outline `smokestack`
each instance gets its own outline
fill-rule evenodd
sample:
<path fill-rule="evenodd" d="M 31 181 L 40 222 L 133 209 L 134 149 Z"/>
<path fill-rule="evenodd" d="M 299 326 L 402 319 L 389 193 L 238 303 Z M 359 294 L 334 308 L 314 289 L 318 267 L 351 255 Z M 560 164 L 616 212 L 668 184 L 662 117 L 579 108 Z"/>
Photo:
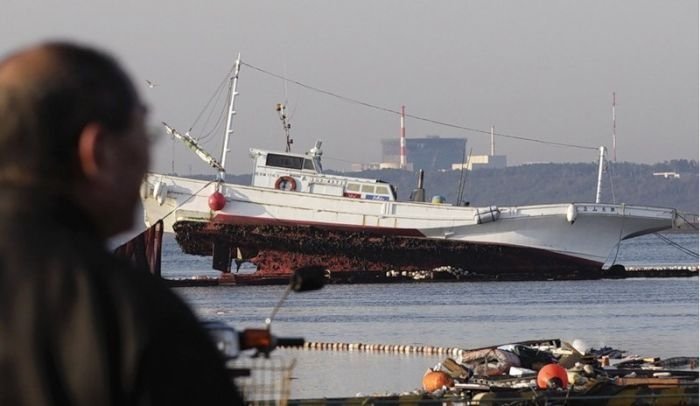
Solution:
<path fill-rule="evenodd" d="M 400 169 L 406 169 L 406 150 L 405 127 L 405 107 L 403 104 L 401 107 L 400 130 Z"/>
<path fill-rule="evenodd" d="M 495 128 L 492 124 L 491 129 L 491 150 L 490 155 L 493 156 L 495 155 L 495 147 L 494 128 Z"/>

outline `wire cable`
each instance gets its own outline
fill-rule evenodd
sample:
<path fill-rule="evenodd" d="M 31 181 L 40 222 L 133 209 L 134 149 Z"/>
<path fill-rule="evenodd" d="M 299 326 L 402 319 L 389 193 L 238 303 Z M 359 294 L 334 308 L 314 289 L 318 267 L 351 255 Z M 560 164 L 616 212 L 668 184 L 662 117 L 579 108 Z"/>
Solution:
<path fill-rule="evenodd" d="M 678 249 L 682 252 L 692 257 L 697 258 L 699 257 L 698 253 L 691 250 L 681 245 L 667 237 L 657 232 L 653 234 L 655 235 L 663 241 L 672 246 Z"/>
<path fill-rule="evenodd" d="M 206 188 L 213 183 L 217 182 L 215 181 L 210 181 L 207 183 L 201 188 L 195 192 L 190 195 L 173 209 L 156 221 L 162 221 L 166 218 L 172 214 L 186 203 L 196 196 L 202 191 Z"/>
<path fill-rule="evenodd" d="M 696 230 L 698 230 L 698 227 L 694 224 L 691 222 L 686 218 L 684 216 L 677 212 L 676 215 L 681 218 L 681 219 L 685 221 L 685 223 L 689 225 L 692 228 Z"/>
<path fill-rule="evenodd" d="M 626 220 L 625 213 L 625 205 L 623 202 L 622 207 L 622 217 L 618 239 L 618 242 L 616 246 L 616 249 L 614 257 L 611 263 L 611 267 L 616 264 L 616 261 L 619 254 L 620 249 L 622 242 L 622 236 L 624 228 L 625 218 Z"/>
<path fill-rule="evenodd" d="M 297 81 L 275 73 L 263 69 L 245 62 L 241 62 L 241 64 L 259 72 L 294 84 L 303 88 L 335 98 L 346 102 L 363 106 L 372 109 L 396 115 L 401 115 L 400 111 L 377 105 L 345 96 Z M 550 141 L 502 133 L 492 133 L 496 136 L 507 138 L 556 146 L 581 149 L 590 150 L 596 150 L 599 149 L 595 147 L 573 144 Z M 472 132 L 491 135 L 491 131 L 477 129 L 441 121 L 411 114 L 406 114 L 405 116 L 413 119 L 451 128 Z"/>
<path fill-rule="evenodd" d="M 215 98 L 220 97 L 223 88 L 226 83 L 231 76 L 235 68 L 235 64 L 229 71 L 224 78 L 219 84 L 210 98 L 198 115 L 195 119 L 190 128 L 193 128 L 198 122 L 204 113 L 209 107 L 209 106 Z M 210 114 L 206 121 L 208 121 L 211 115 L 211 110 Z"/>

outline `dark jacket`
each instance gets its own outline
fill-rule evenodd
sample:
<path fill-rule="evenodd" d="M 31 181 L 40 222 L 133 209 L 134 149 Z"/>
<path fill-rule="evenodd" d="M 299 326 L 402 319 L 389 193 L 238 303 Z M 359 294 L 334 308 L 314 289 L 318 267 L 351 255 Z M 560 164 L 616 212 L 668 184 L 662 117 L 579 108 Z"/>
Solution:
<path fill-rule="evenodd" d="M 0 186 L 0 405 L 160 405 L 195 404 L 201 405 L 240 404 L 242 400 L 225 370 L 222 358 L 188 307 L 156 278 L 144 271 L 138 271 L 108 252 L 89 221 L 76 207 L 60 199 L 51 199 L 36 190 L 17 190 Z"/>

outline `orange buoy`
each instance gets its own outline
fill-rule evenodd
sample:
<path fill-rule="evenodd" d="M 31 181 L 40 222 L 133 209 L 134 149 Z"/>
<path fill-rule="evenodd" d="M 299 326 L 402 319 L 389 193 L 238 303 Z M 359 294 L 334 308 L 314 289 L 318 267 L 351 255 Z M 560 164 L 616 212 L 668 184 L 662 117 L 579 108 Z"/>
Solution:
<path fill-rule="evenodd" d="M 453 379 L 447 374 L 445 372 L 428 370 L 423 378 L 422 385 L 424 390 L 428 392 L 433 392 L 440 389 L 444 386 L 450 387 L 454 385 Z"/>
<path fill-rule="evenodd" d="M 568 375 L 566 369 L 555 363 L 544 365 L 539 371 L 537 377 L 537 384 L 540 389 L 546 389 L 559 388 L 566 389 L 568 386 Z"/>

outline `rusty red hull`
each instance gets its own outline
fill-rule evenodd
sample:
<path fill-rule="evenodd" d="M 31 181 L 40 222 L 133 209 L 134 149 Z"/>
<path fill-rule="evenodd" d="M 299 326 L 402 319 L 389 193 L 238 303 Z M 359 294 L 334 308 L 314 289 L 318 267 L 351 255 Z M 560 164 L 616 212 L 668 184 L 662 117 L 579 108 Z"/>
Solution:
<path fill-rule="evenodd" d="M 466 276 L 471 278 L 512 280 L 573 279 L 593 279 L 603 277 L 602 264 L 562 255 L 539 249 L 492 244 L 463 242 L 422 238 L 408 235 L 382 234 L 376 231 L 346 230 L 315 225 L 283 224 L 232 224 L 192 222 L 181 221 L 174 225 L 177 240 L 185 253 L 199 255 L 212 255 L 214 245 L 231 248 L 234 254 L 239 251 L 245 259 L 256 265 L 258 270 L 253 276 L 262 280 L 287 277 L 296 267 L 313 264 L 326 266 L 334 279 L 346 279 L 350 281 L 365 282 L 386 278 L 387 272 L 428 270 L 440 267 L 450 267 L 467 271 Z"/>

